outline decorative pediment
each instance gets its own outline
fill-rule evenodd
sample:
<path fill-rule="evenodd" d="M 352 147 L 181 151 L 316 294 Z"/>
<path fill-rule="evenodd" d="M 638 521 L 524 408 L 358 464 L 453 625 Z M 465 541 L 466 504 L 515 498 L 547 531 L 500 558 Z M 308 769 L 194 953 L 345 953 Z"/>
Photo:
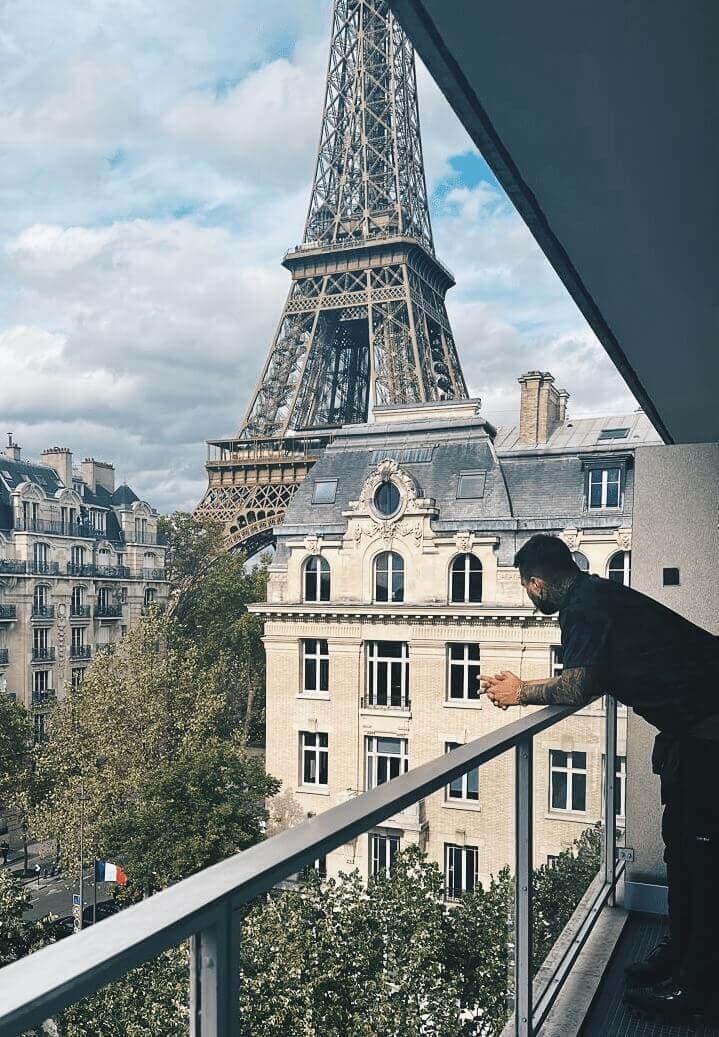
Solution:
<path fill-rule="evenodd" d="M 377 490 L 383 482 L 391 481 L 398 487 L 402 499 L 401 506 L 401 513 L 414 504 L 418 498 L 418 487 L 413 477 L 398 465 L 396 461 L 388 457 L 379 463 L 364 483 L 358 501 L 350 501 L 349 510 L 358 513 L 370 511 L 375 494 Z"/>
<path fill-rule="evenodd" d="M 463 531 L 457 533 L 455 537 L 455 544 L 459 552 L 466 554 L 471 552 L 474 540 L 474 534 L 470 531 Z"/>
<path fill-rule="evenodd" d="M 615 530 L 615 538 L 620 548 L 625 551 L 630 551 L 632 543 L 632 532 L 631 528 L 626 527 Z"/>
<path fill-rule="evenodd" d="M 578 551 L 582 540 L 582 531 L 575 528 L 564 530 L 560 535 L 560 537 L 567 545 L 572 553 Z"/>
<path fill-rule="evenodd" d="M 307 552 L 312 555 L 316 555 L 321 553 L 322 543 L 322 537 L 319 535 L 313 534 L 305 537 L 304 541 L 304 545 Z"/>

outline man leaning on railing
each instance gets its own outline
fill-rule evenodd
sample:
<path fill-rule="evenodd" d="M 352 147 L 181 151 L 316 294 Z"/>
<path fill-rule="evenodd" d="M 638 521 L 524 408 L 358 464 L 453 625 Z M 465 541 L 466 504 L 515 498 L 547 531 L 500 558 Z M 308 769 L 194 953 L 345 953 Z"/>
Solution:
<path fill-rule="evenodd" d="M 537 534 L 524 545 L 514 558 L 523 586 L 534 605 L 547 616 L 559 611 L 564 668 L 559 677 L 527 682 L 507 671 L 479 678 L 488 698 L 502 710 L 514 705 L 583 705 L 607 691 L 658 728 L 652 760 L 654 771 L 660 775 L 664 811 L 662 823 L 669 898 L 670 937 L 657 946 L 647 960 L 627 967 L 625 1000 L 638 1009 L 666 1022 L 719 1016 L 716 980 L 719 970 L 719 639 L 652 599 L 622 584 L 579 571 L 565 542 L 555 537 Z"/>

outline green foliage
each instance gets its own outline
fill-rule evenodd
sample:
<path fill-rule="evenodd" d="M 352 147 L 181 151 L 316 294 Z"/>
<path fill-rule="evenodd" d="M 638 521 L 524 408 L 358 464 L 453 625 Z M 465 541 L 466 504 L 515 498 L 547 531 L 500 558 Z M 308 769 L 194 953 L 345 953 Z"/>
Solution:
<path fill-rule="evenodd" d="M 28 713 L 22 706 L 4 695 L 0 695 L 0 803 L 16 801 L 18 791 L 25 785 L 32 742 L 32 727 Z"/>
<path fill-rule="evenodd" d="M 173 620 L 155 614 L 131 630 L 113 655 L 99 656 L 80 687 L 55 707 L 48 740 L 39 747 L 31 800 L 32 830 L 41 837 L 59 838 L 66 869 L 76 869 L 79 861 L 80 793 L 82 787 L 86 859 L 117 854 L 137 887 L 147 890 L 185 875 L 259 839 L 265 797 L 277 790 L 277 783 L 267 778 L 257 761 L 247 756 L 241 737 L 226 732 L 226 703 L 201 665 L 194 647 L 167 635 Z"/>
<path fill-rule="evenodd" d="M 263 839 L 265 815 L 264 799 L 277 791 L 279 784 L 268 777 L 260 761 L 247 756 L 241 741 L 213 738 L 200 744 L 187 743 L 179 757 L 150 773 L 139 796 L 125 800 L 116 814 L 108 819 L 101 831 L 105 855 L 123 857 L 131 874 L 142 877 L 146 885 L 164 886 L 248 847 Z"/>
<path fill-rule="evenodd" d="M 540 967 L 592 881 L 596 877 L 600 864 L 602 848 L 602 830 L 600 824 L 584 831 L 572 848 L 562 852 L 552 866 L 544 865 L 535 871 L 533 877 L 533 961 L 535 972 Z"/>
<path fill-rule="evenodd" d="M 51 930 L 51 922 L 49 918 L 36 921 L 26 921 L 23 914 L 31 907 L 32 902 L 26 887 L 9 873 L 0 871 L 0 967 L 7 965 L 31 952 L 44 944 L 52 941 Z"/>
<path fill-rule="evenodd" d="M 58 1021 L 60 1037 L 187 1037 L 189 1022 L 188 994 L 189 978 L 189 955 L 187 945 L 170 950 L 131 972 L 121 980 L 108 985 L 91 998 L 86 998 L 64 1011 Z"/>

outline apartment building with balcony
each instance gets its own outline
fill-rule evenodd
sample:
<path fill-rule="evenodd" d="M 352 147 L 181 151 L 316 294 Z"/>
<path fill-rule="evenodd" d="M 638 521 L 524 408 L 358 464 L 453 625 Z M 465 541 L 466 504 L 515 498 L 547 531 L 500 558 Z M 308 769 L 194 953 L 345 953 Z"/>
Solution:
<path fill-rule="evenodd" d="M 284 795 L 295 799 L 294 816 L 312 816 L 499 727 L 518 715 L 499 712 L 478 692 L 478 675 L 508 669 L 527 679 L 555 674 L 562 666 L 559 623 L 536 612 L 523 590 L 512 558 L 530 535 L 543 531 L 564 537 L 581 568 L 628 583 L 631 577 L 633 449 L 659 440 L 643 413 L 571 421 L 566 412 L 567 393 L 557 391 L 550 373 L 531 372 L 521 378 L 521 411 L 516 427 L 495 429 L 479 415 L 477 400 L 381 410 L 371 425 L 343 429 L 298 492 L 278 533 L 278 548 L 270 573 L 267 604 L 252 607 L 264 617 L 267 660 L 267 769 L 282 780 Z M 365 875 L 389 867 L 394 852 L 416 841 L 443 868 L 448 896 L 457 898 L 513 860 L 515 837 L 506 815 L 513 792 L 512 759 L 506 754 L 387 821 L 378 828 L 333 852 L 323 864 L 331 874 L 357 868 Z M 604 702 L 599 700 L 535 739 L 534 866 L 548 863 L 600 817 L 604 759 Z M 618 828 L 624 824 L 626 775 L 626 711 L 619 710 L 615 795 Z"/>
<path fill-rule="evenodd" d="M 164 565 L 165 548 L 157 535 L 157 512 L 124 484 L 116 486 L 114 465 L 86 458 L 76 469 L 69 449 L 56 447 L 43 451 L 39 462 L 22 459 L 20 447 L 11 438 L 0 456 L 0 689 L 33 711 L 37 738 L 44 735 L 48 711 L 69 685 L 78 685 L 96 652 L 109 649 L 138 619 L 148 605 L 165 601 L 168 587 Z"/>

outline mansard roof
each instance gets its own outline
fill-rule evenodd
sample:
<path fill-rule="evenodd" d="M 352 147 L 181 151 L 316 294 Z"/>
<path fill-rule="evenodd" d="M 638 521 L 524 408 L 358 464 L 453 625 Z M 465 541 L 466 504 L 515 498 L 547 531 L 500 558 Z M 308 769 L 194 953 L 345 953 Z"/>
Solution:
<path fill-rule="evenodd" d="M 119 507 L 130 506 L 140 499 L 128 485 L 123 483 L 116 489 L 112 495 L 112 502 L 114 506 Z"/>
<path fill-rule="evenodd" d="M 494 429 L 478 417 L 449 420 L 431 416 L 428 420 L 346 427 L 334 439 L 296 493 L 279 530 L 280 537 L 316 533 L 340 536 L 346 529 L 349 504 L 360 497 L 363 484 L 383 458 L 393 458 L 419 484 L 421 496 L 435 499 L 438 514 L 431 524 L 438 533 L 470 529 L 487 533 L 504 530 L 561 529 L 579 525 L 583 528 L 613 528 L 631 523 L 633 499 L 633 470 L 627 465 L 622 510 L 587 512 L 585 506 L 585 471 L 588 457 L 629 456 L 637 445 L 660 442 L 658 436 L 643 413 L 614 417 L 571 420 L 559 428 L 547 443 L 530 449 L 517 443 L 517 429 Z M 463 499 L 457 496 L 459 474 L 475 472 L 486 473 L 483 497 Z M 313 504 L 314 485 L 321 480 L 338 480 L 333 504 Z M 602 430 L 629 430 L 622 438 L 599 438 Z"/>

